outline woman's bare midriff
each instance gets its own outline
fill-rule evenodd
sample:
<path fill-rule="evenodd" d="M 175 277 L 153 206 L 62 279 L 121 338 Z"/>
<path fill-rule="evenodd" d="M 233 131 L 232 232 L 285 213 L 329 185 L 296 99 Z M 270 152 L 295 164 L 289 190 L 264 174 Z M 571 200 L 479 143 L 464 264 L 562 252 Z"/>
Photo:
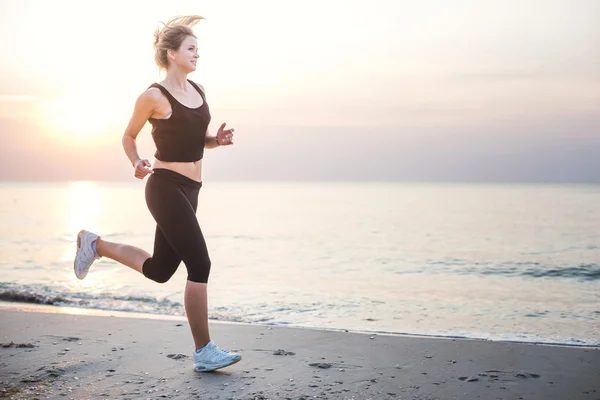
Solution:
<path fill-rule="evenodd" d="M 171 170 L 187 177 L 198 182 L 202 182 L 202 160 L 197 161 L 193 162 L 167 162 L 154 159 L 153 169 L 159 169 L 159 168 Z"/>

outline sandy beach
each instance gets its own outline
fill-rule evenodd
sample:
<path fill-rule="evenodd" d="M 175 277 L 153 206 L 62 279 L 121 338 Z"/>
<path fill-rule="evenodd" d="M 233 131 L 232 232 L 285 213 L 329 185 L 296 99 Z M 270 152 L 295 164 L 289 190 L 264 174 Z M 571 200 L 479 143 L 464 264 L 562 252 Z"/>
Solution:
<path fill-rule="evenodd" d="M 237 364 L 214 373 L 195 373 L 192 368 L 191 337 L 186 321 L 180 320 L 76 315 L 42 312 L 53 308 L 37 307 L 26 311 L 4 307 L 0 311 L 1 328 L 0 333 L 0 398 L 19 399 L 246 399 L 260 400 L 269 399 L 537 399 L 600 400 L 600 349 L 443 338 L 413 337 L 223 323 L 211 323 L 212 337 L 220 346 L 243 353 L 243 360 Z"/>

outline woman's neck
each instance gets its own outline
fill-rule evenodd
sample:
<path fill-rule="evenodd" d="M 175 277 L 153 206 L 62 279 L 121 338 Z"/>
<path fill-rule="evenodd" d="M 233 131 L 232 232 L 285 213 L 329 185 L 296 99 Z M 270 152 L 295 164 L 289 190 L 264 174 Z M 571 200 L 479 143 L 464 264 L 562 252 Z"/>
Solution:
<path fill-rule="evenodd" d="M 166 72 L 167 73 L 163 83 L 166 83 L 168 87 L 178 90 L 185 91 L 188 85 L 187 78 L 187 73 L 182 72 L 177 70 L 171 70 Z"/>

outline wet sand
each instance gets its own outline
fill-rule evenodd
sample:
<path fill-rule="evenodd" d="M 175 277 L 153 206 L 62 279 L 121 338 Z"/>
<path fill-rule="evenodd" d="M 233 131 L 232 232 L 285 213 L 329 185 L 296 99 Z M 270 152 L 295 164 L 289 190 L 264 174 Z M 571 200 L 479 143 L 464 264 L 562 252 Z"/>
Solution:
<path fill-rule="evenodd" d="M 187 322 L 177 320 L 58 314 L 0 308 L 0 398 L 19 399 L 242 399 L 246 400 L 285 399 L 417 399 L 421 400 L 446 399 L 535 399 L 600 400 L 600 349 L 473 340 L 382 335 L 283 327 L 260 326 L 211 322 L 211 336 L 219 346 L 242 353 L 242 362 L 212 373 L 193 372 L 192 341 Z"/>

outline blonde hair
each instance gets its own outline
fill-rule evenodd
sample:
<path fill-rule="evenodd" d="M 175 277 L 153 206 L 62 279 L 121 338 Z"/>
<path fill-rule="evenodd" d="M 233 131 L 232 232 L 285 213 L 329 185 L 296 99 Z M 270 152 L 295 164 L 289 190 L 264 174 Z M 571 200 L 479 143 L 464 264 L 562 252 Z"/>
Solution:
<path fill-rule="evenodd" d="M 198 15 L 192 15 L 188 16 L 181 16 L 172 18 L 162 25 L 164 25 L 161 29 L 157 28 L 154 34 L 155 42 L 154 41 L 155 55 L 155 59 L 156 63 L 160 68 L 167 69 L 168 63 L 167 51 L 172 50 L 177 51 L 187 36 L 192 36 L 196 38 L 192 28 L 197 23 L 204 18 Z"/>

